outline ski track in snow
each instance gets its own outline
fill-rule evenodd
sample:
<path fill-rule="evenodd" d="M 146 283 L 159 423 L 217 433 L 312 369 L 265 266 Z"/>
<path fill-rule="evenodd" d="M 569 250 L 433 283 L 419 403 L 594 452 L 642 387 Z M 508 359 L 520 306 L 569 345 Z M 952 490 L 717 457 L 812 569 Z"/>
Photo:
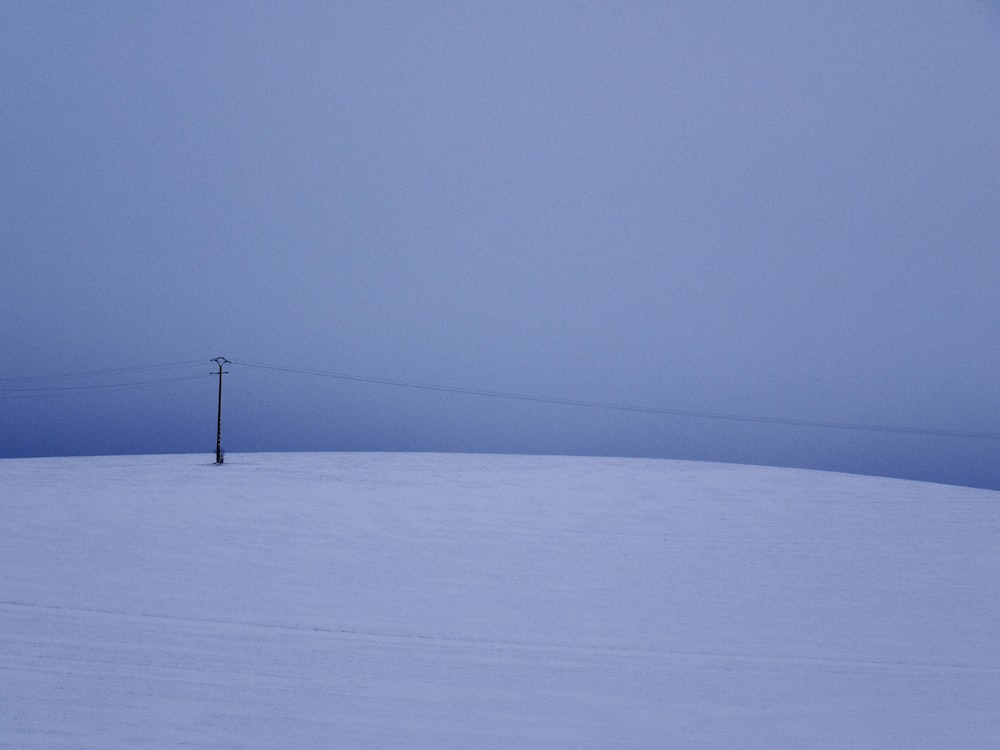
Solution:
<path fill-rule="evenodd" d="M 547 651 L 628 653 L 651 657 L 678 658 L 698 658 L 755 661 L 795 662 L 845 665 L 908 667 L 917 670 L 927 669 L 966 670 L 976 672 L 1000 673 L 1000 666 L 912 661 L 791 656 L 778 654 L 658 649 L 609 644 L 580 644 L 561 642 L 539 642 L 448 637 L 414 633 L 387 632 L 303 625 L 297 626 L 258 622 L 181 617 L 159 614 L 122 612 L 19 602 L 0 601 L 0 611 L 7 610 L 14 615 L 18 610 L 48 612 L 70 616 L 106 618 L 134 621 L 152 620 L 185 625 L 218 626 L 227 631 L 238 628 L 282 631 L 299 635 L 317 634 L 344 638 L 377 641 L 410 641 L 430 643 L 443 646 L 460 645 L 518 649 L 524 651 Z"/>
<path fill-rule="evenodd" d="M 1000 492 L 814 472 L 649 460 L 413 454 L 263 454 L 229 457 L 226 466 L 208 468 L 198 456 L 1 460 L 0 593 L 0 748 L 541 747 L 856 747 L 995 748 L 1000 740 L 1000 562 L 996 553 Z"/>

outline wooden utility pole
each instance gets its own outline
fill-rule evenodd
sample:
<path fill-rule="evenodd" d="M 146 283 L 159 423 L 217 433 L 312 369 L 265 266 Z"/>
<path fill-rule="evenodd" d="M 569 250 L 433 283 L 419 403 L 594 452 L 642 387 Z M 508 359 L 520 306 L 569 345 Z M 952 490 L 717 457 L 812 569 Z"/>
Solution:
<path fill-rule="evenodd" d="M 210 361 L 215 362 L 218 366 L 219 385 L 218 390 L 218 406 L 217 429 L 216 460 L 216 464 L 222 464 L 224 459 L 221 444 L 221 417 L 222 395 L 222 375 L 229 371 L 223 371 L 223 364 L 228 364 L 232 362 L 223 357 L 218 357 Z"/>

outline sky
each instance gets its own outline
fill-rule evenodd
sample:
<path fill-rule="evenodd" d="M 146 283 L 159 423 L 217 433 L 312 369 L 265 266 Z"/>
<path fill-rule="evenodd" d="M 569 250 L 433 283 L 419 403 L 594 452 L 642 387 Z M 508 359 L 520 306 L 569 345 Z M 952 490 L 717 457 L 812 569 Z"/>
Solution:
<path fill-rule="evenodd" d="M 217 387 L 213 357 L 231 359 L 224 380 L 223 443 L 227 451 L 382 450 L 595 454 L 736 461 L 907 477 L 1000 489 L 1000 406 L 997 401 L 1000 252 L 1000 3 L 882 2 L 598 2 L 398 3 L 6 2 L 0 5 L 0 248 L 0 457 L 215 451 Z M 485 396 L 460 390 L 645 408 L 645 412 Z"/>

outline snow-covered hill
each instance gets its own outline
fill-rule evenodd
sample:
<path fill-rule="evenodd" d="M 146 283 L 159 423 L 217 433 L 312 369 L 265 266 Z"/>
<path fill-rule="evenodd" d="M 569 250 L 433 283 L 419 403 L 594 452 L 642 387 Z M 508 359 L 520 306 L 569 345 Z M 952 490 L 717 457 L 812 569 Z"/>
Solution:
<path fill-rule="evenodd" d="M 0 748 L 792 748 L 997 748 L 1000 739 L 1000 492 L 795 470 L 655 460 L 469 455 L 463 454 L 231 454 L 223 467 L 206 455 L 0 460 Z"/>

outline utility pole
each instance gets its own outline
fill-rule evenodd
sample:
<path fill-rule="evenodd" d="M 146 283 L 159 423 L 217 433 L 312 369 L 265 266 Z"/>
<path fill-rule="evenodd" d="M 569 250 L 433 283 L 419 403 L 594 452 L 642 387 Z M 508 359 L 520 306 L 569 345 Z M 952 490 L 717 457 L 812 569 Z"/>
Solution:
<path fill-rule="evenodd" d="M 232 363 L 224 357 L 218 357 L 210 361 L 215 362 L 218 366 L 219 385 L 218 392 L 218 409 L 217 428 L 216 465 L 223 463 L 223 452 L 221 446 L 221 417 L 222 395 L 222 375 L 229 371 L 223 371 L 223 365 Z"/>

